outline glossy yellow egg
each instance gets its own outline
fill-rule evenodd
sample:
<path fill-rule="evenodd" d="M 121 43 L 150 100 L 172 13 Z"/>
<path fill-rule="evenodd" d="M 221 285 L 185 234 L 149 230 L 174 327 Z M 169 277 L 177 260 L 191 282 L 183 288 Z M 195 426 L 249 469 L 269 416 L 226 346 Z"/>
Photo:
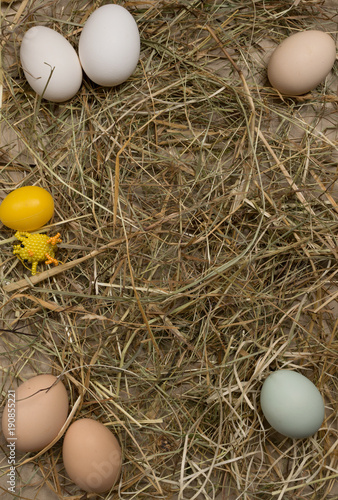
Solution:
<path fill-rule="evenodd" d="M 0 219 L 3 224 L 8 227 L 20 231 L 33 231 L 39 229 L 50 220 L 54 212 L 54 202 L 50 193 L 41 187 L 35 186 L 26 186 L 17 189 L 8 194 L 2 202 L 0 206 Z"/>

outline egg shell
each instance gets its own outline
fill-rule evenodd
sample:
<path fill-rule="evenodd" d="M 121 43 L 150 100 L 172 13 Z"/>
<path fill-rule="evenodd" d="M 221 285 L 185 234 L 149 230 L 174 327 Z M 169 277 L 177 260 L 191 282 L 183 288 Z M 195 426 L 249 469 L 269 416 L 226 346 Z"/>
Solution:
<path fill-rule="evenodd" d="M 294 34 L 285 39 L 275 50 L 270 57 L 268 64 L 268 78 L 272 86 L 276 88 L 281 94 L 290 95 L 301 95 L 312 90 L 324 80 L 332 68 L 336 58 L 336 48 L 335 43 L 331 36 L 325 32 L 314 30 L 309 30 Z"/>
<path fill-rule="evenodd" d="M 55 102 L 63 102 L 73 97 L 77 92 L 81 86 L 83 73 L 77 53 L 70 43 L 59 33 L 45 26 L 34 26 L 27 31 L 22 40 L 20 48 L 20 60 L 27 80 L 29 84 L 36 93 L 46 99 Z"/>
<path fill-rule="evenodd" d="M 37 186 L 25 186 L 17 189 L 8 194 L 2 202 L 0 206 L 0 219 L 3 224 L 8 227 L 20 231 L 33 231 L 42 227 L 53 216 L 54 210 L 54 202 L 50 193 L 46 190 Z"/>
<path fill-rule="evenodd" d="M 54 376 L 50 374 L 44 374 L 33 377 L 21 384 L 15 391 L 14 415 L 12 409 L 12 398 L 9 399 L 4 409 L 2 420 L 2 429 L 6 439 L 11 443 L 11 438 L 9 424 L 9 417 L 14 420 L 15 444 L 16 450 L 23 452 L 33 452 L 38 451 L 49 445 L 59 432 L 67 418 L 69 403 L 66 389 L 62 382 Z"/>
<path fill-rule="evenodd" d="M 76 421 L 70 425 L 64 437 L 63 448 L 63 462 L 67 473 L 74 483 L 78 485 L 82 490 L 89 492 L 103 493 L 111 489 L 114 485 L 120 475 L 122 463 L 122 455 L 120 446 L 117 440 L 110 430 L 101 423 L 93 419 L 88 418 L 84 418 Z"/>
<path fill-rule="evenodd" d="M 138 28 L 136 22 L 131 14 L 124 7 L 113 4 L 107 4 L 97 9 L 90 15 L 83 28 L 79 41 L 79 56 L 83 70 L 92 81 L 103 86 L 115 86 L 127 80 L 133 73 L 137 65 L 140 54 L 140 38 Z"/>
<path fill-rule="evenodd" d="M 314 384 L 306 377 L 296 371 L 282 370 L 278 370 L 268 376 L 263 385 L 260 398 L 261 407 L 265 417 L 271 426 L 280 433 L 291 438 L 303 438 L 311 436 L 318 431 L 324 419 L 325 411 L 323 399 L 320 393 Z"/>

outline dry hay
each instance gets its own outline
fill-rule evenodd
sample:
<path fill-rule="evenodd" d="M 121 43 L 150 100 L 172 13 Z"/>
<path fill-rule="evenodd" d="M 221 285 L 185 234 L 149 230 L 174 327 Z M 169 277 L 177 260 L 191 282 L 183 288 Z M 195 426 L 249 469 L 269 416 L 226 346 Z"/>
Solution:
<path fill-rule="evenodd" d="M 2 4 L 2 32 L 3 90 L 1 124 L 1 197 L 20 185 L 37 184 L 53 192 L 57 213 L 48 229 L 62 232 L 63 243 L 58 254 L 63 264 L 52 270 L 44 270 L 33 279 L 12 254 L 13 232 L 1 227 L 1 276 L 2 296 L 1 377 L 3 402 L 8 388 L 34 374 L 50 372 L 63 376 L 76 417 L 91 416 L 105 423 L 118 436 L 124 452 L 124 466 L 120 482 L 106 499 L 328 499 L 337 498 L 337 264 L 337 72 L 335 67 L 325 82 L 307 96 L 283 99 L 268 84 L 265 64 L 274 47 L 287 35 L 304 28 L 324 29 L 336 37 L 338 4 L 324 1 L 158 0 L 121 2 L 136 18 L 142 38 L 142 56 L 134 76 L 117 88 L 102 89 L 85 78 L 78 94 L 68 103 L 56 104 L 39 99 L 26 83 L 18 60 L 19 43 L 26 29 L 36 24 L 47 25 L 65 35 L 75 48 L 85 19 L 102 2 L 26 0 Z M 320 431 L 311 438 L 293 441 L 274 432 L 263 418 L 259 403 L 260 386 L 271 370 L 284 367 L 298 370 L 315 383 L 325 397 L 326 419 Z M 69 481 L 62 466 L 61 440 L 43 454 L 19 457 L 17 491 L 20 498 L 81 499 L 83 493 Z M 6 498 L 6 446 L 2 436 L 2 498 Z"/>

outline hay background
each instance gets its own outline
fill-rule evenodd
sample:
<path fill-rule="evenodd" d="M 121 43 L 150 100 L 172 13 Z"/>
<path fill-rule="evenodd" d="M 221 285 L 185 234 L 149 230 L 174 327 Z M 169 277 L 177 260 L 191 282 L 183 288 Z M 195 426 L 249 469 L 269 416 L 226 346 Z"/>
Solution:
<path fill-rule="evenodd" d="M 2 288 L 1 383 L 3 405 L 7 389 L 38 373 L 62 374 L 73 406 L 81 395 L 75 417 L 91 416 L 107 424 L 121 442 L 125 459 L 121 479 L 112 493 L 98 498 L 144 499 L 337 499 L 337 203 L 337 66 L 321 86 L 305 97 L 282 99 L 268 84 L 265 65 L 273 49 L 284 37 L 304 28 L 324 29 L 337 38 L 338 5 L 336 1 L 139 1 L 121 2 L 136 18 L 142 39 L 141 60 L 133 76 L 117 88 L 101 89 L 85 77 L 79 93 L 68 103 L 56 104 L 38 99 L 26 83 L 18 60 L 20 40 L 28 28 L 39 23 L 58 30 L 76 47 L 83 22 L 103 2 L 22 0 L 2 4 L 2 90 L 0 199 L 20 185 L 37 184 L 51 191 L 55 201 L 55 217 L 46 230 L 63 234 L 58 256 L 64 264 L 50 271 L 44 269 L 30 284 L 30 274 L 12 254 L 13 232 L 1 226 L 1 284 Z M 260 386 L 271 370 L 282 368 L 297 369 L 312 380 L 326 399 L 326 419 L 320 431 L 309 439 L 292 441 L 273 431 L 263 418 L 259 403 Z M 83 493 L 69 481 L 62 466 L 61 440 L 43 455 L 19 457 L 17 492 L 20 498 L 81 499 Z M 5 441 L 1 435 L 1 498 L 7 499 Z"/>

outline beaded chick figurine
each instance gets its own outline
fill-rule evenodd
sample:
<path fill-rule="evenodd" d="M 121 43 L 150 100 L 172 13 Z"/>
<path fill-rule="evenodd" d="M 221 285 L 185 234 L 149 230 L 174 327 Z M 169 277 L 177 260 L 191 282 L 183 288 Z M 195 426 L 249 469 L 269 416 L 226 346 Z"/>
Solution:
<path fill-rule="evenodd" d="M 17 245 L 14 245 L 13 254 L 18 256 L 18 257 L 24 264 L 28 263 L 32 263 L 31 271 L 32 275 L 35 275 L 37 271 L 37 266 L 39 262 L 45 262 L 45 264 L 53 264 L 57 266 L 59 262 L 55 257 L 55 253 L 57 249 L 57 243 L 63 242 L 60 238 L 60 233 L 55 234 L 52 238 L 45 234 L 31 234 L 28 232 L 24 232 L 16 231 L 15 236 L 21 243 Z"/>

